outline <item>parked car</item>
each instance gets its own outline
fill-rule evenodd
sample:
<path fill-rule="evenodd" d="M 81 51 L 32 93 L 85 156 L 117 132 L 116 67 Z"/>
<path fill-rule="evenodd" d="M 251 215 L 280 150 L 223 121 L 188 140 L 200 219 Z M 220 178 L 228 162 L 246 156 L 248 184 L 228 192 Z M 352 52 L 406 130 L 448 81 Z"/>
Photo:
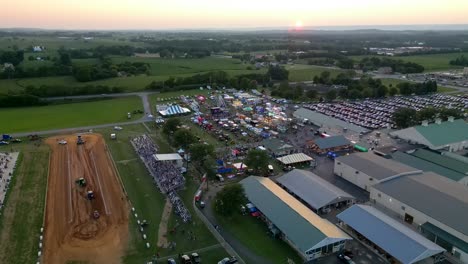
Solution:
<path fill-rule="evenodd" d="M 0 145 L 7 145 L 10 143 L 5 141 L 0 141 Z"/>
<path fill-rule="evenodd" d="M 351 258 L 343 254 L 339 254 L 338 257 L 338 259 L 340 259 L 342 263 L 351 264 L 356 264 Z"/>
<path fill-rule="evenodd" d="M 176 262 L 173 258 L 169 258 L 167 263 L 170 264 L 176 264 Z"/>

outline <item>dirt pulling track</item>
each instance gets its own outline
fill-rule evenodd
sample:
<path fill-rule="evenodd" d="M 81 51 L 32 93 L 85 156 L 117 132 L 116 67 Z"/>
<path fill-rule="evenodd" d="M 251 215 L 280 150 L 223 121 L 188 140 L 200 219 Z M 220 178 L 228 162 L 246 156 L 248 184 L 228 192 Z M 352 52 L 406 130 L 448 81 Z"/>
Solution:
<path fill-rule="evenodd" d="M 88 134 L 81 137 L 87 142 L 83 145 L 76 145 L 77 139 L 76 135 L 53 137 L 46 140 L 52 149 L 49 172 L 46 211 L 43 263 L 61 264 L 70 261 L 83 261 L 91 263 L 119 263 L 127 247 L 128 235 L 128 223 L 129 207 L 111 159 L 106 150 L 104 140 L 99 134 Z M 87 181 L 86 187 L 81 187 L 74 181 L 82 177 Z M 90 201 L 86 194 L 91 189 L 95 195 L 95 199 Z M 93 213 L 96 209 L 101 216 L 97 219 L 93 219 Z M 63 139 L 69 144 L 61 145 L 57 142 Z"/>

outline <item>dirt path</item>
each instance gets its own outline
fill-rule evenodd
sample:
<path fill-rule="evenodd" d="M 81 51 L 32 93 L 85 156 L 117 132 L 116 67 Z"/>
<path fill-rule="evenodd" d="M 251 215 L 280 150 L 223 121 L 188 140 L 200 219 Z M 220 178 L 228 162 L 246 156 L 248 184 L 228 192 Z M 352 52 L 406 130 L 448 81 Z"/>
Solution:
<path fill-rule="evenodd" d="M 167 235 L 167 229 L 168 223 L 172 210 L 172 203 L 168 200 L 170 199 L 166 199 L 166 201 L 165 205 L 161 219 L 159 226 L 158 233 L 158 239 L 157 246 L 161 248 L 165 248 L 168 246 Z"/>
<path fill-rule="evenodd" d="M 52 150 L 48 186 L 46 213 L 44 258 L 42 263 L 65 263 L 69 261 L 87 261 L 91 263 L 119 263 L 127 247 L 128 233 L 128 220 L 129 206 L 126 201 L 117 177 L 116 171 L 107 155 L 103 138 L 97 134 L 87 134 L 82 137 L 86 141 L 85 145 L 76 145 L 76 135 L 53 137 L 46 140 Z M 82 177 L 88 182 L 85 187 L 78 186 L 74 181 Z M 91 190 L 95 193 L 95 199 L 89 201 L 86 194 Z M 58 140 L 64 139 L 69 143 L 66 145 L 59 145 Z M 100 216 L 97 220 L 93 218 L 93 211 L 99 212 Z"/>

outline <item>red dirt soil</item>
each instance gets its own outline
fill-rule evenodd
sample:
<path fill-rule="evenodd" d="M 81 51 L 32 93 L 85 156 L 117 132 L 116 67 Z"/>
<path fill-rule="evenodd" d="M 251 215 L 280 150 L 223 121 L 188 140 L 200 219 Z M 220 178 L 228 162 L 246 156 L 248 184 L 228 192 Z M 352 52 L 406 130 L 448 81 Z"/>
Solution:
<path fill-rule="evenodd" d="M 127 247 L 128 237 L 129 206 L 127 202 L 121 185 L 102 136 L 97 134 L 87 134 L 82 136 L 86 143 L 82 145 L 76 145 L 77 135 L 50 137 L 46 141 L 52 149 L 49 172 L 46 211 L 43 263 L 59 264 L 71 261 L 83 261 L 91 263 L 121 263 L 121 259 Z M 74 181 L 82 177 L 87 181 L 86 187 L 81 187 Z M 95 195 L 95 200 L 88 201 L 86 194 L 91 189 Z M 93 219 L 93 213 L 96 209 L 101 216 L 97 219 Z M 68 145 L 61 145 L 57 142 L 63 139 L 67 141 Z"/>

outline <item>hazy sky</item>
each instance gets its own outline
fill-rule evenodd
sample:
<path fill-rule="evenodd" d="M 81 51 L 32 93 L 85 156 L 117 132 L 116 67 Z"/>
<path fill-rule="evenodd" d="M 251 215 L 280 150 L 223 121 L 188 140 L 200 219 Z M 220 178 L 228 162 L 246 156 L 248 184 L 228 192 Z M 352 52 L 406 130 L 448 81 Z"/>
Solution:
<path fill-rule="evenodd" d="M 0 27 L 24 27 L 66 29 L 169 29 L 192 28 L 229 28 L 252 27 L 275 27 L 294 26 L 301 23 L 306 27 L 323 26 L 348 25 L 448 24 L 468 24 L 468 0 L 283 0 L 100 0 L 4 0 L 0 6 Z"/>

